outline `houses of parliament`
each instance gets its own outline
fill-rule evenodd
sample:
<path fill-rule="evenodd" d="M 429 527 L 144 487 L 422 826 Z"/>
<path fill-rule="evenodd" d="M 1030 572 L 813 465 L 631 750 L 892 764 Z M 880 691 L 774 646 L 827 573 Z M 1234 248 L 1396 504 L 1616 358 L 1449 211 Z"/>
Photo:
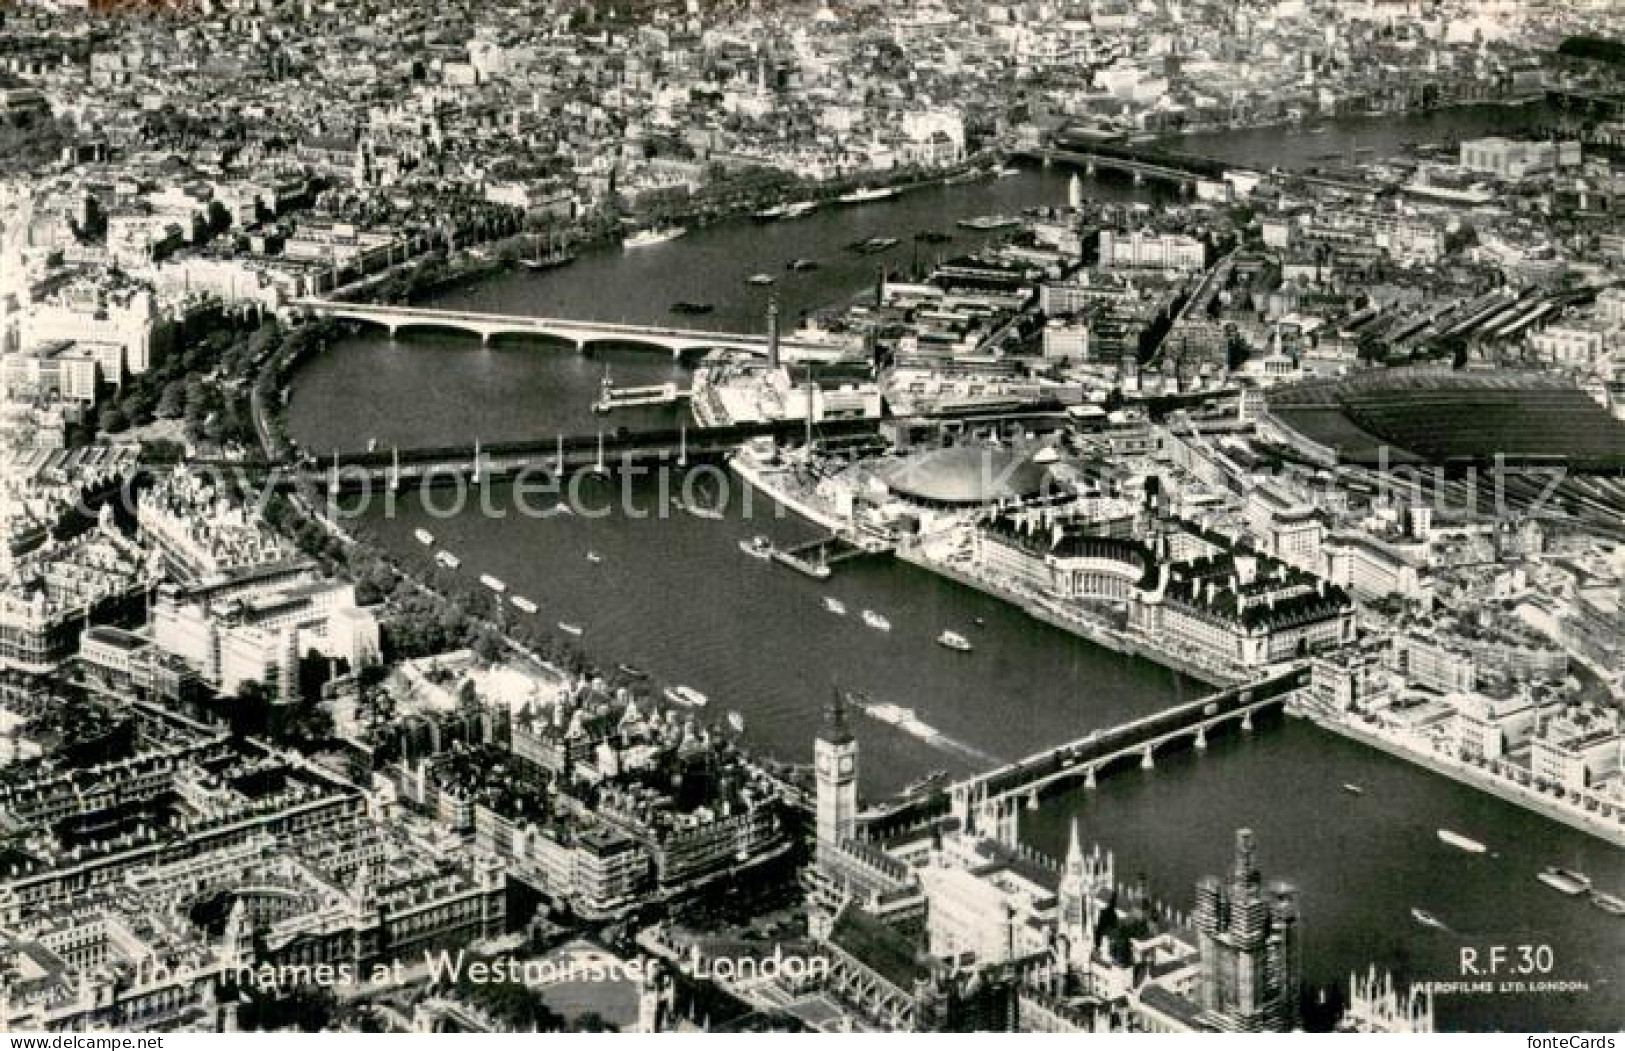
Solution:
<path fill-rule="evenodd" d="M 1014 821 L 945 814 L 906 828 L 888 827 L 882 811 L 864 811 L 859 802 L 859 746 L 846 704 L 838 691 L 814 743 L 816 846 L 807 878 L 811 931 L 833 964 L 816 993 L 858 1027 L 898 1031 L 1179 1032 L 1286 1032 L 1303 1027 L 1301 963 L 1304 929 L 1294 888 L 1264 881 L 1252 832 L 1239 829 L 1229 875 L 1199 880 L 1193 910 L 1185 914 L 1153 899 L 1142 882 L 1120 882 L 1112 854 L 1086 847 L 1075 821 L 1064 859 L 1049 858 L 1017 842 Z M 1432 1002 L 1399 994 L 1373 976 L 1351 983 L 1340 1029 L 1398 1032 L 1432 1031 Z"/>

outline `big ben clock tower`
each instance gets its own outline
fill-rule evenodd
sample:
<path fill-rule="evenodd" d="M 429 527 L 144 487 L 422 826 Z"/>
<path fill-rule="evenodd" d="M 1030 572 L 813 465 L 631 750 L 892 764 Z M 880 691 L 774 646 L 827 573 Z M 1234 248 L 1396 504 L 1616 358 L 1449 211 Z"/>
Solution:
<path fill-rule="evenodd" d="M 847 711 L 842 693 L 836 689 L 833 702 L 827 710 L 825 722 L 815 741 L 816 807 L 817 853 L 821 859 L 828 850 L 853 837 L 857 812 L 857 767 L 858 745 L 847 721 Z"/>

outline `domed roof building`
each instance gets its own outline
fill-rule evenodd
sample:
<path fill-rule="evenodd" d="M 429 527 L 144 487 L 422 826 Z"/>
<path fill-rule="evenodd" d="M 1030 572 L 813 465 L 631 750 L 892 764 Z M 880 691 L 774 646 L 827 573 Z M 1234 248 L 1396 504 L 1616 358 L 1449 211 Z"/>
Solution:
<path fill-rule="evenodd" d="M 1036 458 L 1037 450 L 1015 450 L 993 445 L 961 445 L 918 452 L 881 466 L 874 472 L 893 494 L 912 503 L 939 508 L 961 508 L 1029 498 L 1041 494 L 1051 479 L 1049 466 Z"/>

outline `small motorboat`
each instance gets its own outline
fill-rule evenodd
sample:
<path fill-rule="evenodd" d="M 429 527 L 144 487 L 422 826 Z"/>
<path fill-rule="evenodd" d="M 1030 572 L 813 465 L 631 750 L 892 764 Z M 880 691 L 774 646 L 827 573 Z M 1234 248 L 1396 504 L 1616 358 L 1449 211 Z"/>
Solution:
<path fill-rule="evenodd" d="M 1625 898 L 1598 890 L 1592 890 L 1589 896 L 1591 903 L 1603 912 L 1617 916 L 1625 915 Z"/>
<path fill-rule="evenodd" d="M 621 663 L 617 667 L 620 672 L 629 678 L 640 680 L 647 677 L 647 673 L 641 669 L 629 664 Z"/>
<path fill-rule="evenodd" d="M 589 551 L 586 555 L 586 559 L 589 563 L 596 564 L 601 564 L 604 558 L 594 551 Z"/>
<path fill-rule="evenodd" d="M 538 609 L 537 605 L 529 599 L 523 596 L 516 595 L 511 597 L 510 601 L 514 607 L 528 614 L 535 614 Z"/>
<path fill-rule="evenodd" d="M 747 554 L 760 559 L 771 559 L 774 549 L 770 540 L 764 536 L 759 535 L 747 540 L 740 540 L 739 545 L 740 549 Z"/>
<path fill-rule="evenodd" d="M 1350 783 L 1343 783 L 1342 789 L 1349 794 L 1359 796 L 1364 794 L 1364 789 L 1358 785 Z"/>
<path fill-rule="evenodd" d="M 755 286 L 768 286 L 774 284 L 776 279 L 771 275 L 764 273 L 757 273 L 747 278 L 746 283 Z"/>
<path fill-rule="evenodd" d="M 1567 895 L 1576 896 L 1591 890 L 1591 879 L 1583 873 L 1575 870 L 1558 867 L 1546 867 L 1536 877 L 1544 884 Z"/>
<path fill-rule="evenodd" d="M 1438 930 L 1448 930 L 1445 924 L 1436 916 L 1424 909 L 1417 907 L 1412 907 L 1410 911 L 1412 917 L 1418 924 Z"/>
<path fill-rule="evenodd" d="M 937 642 L 944 647 L 960 652 L 969 652 L 973 649 L 972 645 L 966 637 L 956 632 L 949 630 L 945 630 L 937 637 Z"/>
<path fill-rule="evenodd" d="M 862 618 L 867 626 L 879 631 L 890 631 L 892 626 L 888 619 L 875 611 L 865 609 L 862 613 Z"/>
<path fill-rule="evenodd" d="M 415 539 L 421 544 L 425 546 L 432 546 L 434 543 L 434 536 L 426 529 L 419 528 L 413 531 Z"/>
<path fill-rule="evenodd" d="M 575 637 L 581 637 L 584 632 L 581 626 L 571 623 L 560 621 L 557 626 L 562 632 Z"/>
<path fill-rule="evenodd" d="M 842 601 L 831 596 L 825 596 L 823 601 L 826 610 L 839 616 L 845 616 L 847 609 Z"/>
<path fill-rule="evenodd" d="M 737 711 L 729 711 L 726 718 L 729 727 L 736 733 L 743 733 L 745 728 L 745 724 L 743 716 Z"/>

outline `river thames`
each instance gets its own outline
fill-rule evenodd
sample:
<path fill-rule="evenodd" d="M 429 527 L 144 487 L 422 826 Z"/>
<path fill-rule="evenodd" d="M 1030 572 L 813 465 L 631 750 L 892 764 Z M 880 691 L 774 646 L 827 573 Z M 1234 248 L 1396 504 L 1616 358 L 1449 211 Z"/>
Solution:
<path fill-rule="evenodd" d="M 876 799 L 934 768 L 962 774 L 1196 695 L 1203 687 L 1148 662 L 1110 652 L 1031 619 L 1017 609 L 904 563 L 860 559 L 821 583 L 740 553 L 738 542 L 760 533 L 782 542 L 814 537 L 816 530 L 757 495 L 748 517 L 735 481 L 726 517 L 519 517 L 499 492 L 493 502 L 509 514 L 436 516 L 404 494 L 397 515 L 369 512 L 367 527 L 402 558 L 425 558 L 411 531 L 423 526 L 464 559 L 463 573 L 491 573 L 539 604 L 538 618 L 582 625 L 581 645 L 599 664 L 634 663 L 660 682 L 690 684 L 712 697 L 708 717 L 739 711 L 752 747 L 803 763 L 833 683 L 912 709 L 953 743 L 939 748 L 871 719 L 858 721 L 864 793 Z M 1303 895 L 1305 980 L 1314 990 L 1345 985 L 1349 972 L 1375 964 L 1405 981 L 1460 981 L 1459 948 L 1550 944 L 1553 972 L 1518 978 L 1589 982 L 1589 992 L 1452 996 L 1438 1002 L 1440 1028 L 1617 1029 L 1625 923 L 1535 882 L 1539 868 L 1555 863 L 1585 870 L 1602 889 L 1625 890 L 1625 858 L 1607 844 L 1298 721 L 1287 720 L 1217 740 L 1208 752 L 1160 755 L 1156 770 L 1117 773 L 1095 790 L 1058 794 L 1023 816 L 1023 838 L 1041 851 L 1060 853 L 1074 816 L 1086 837 L 1116 851 L 1120 876 L 1144 874 L 1155 896 L 1188 910 L 1196 877 L 1225 870 L 1234 828 L 1254 828 L 1266 877 L 1295 883 Z M 955 219 L 1064 202 L 1069 170 L 1058 168 L 961 186 L 920 188 L 889 202 L 823 209 L 803 220 L 762 226 L 745 220 L 716 224 L 650 250 L 593 249 L 572 266 L 548 273 L 515 272 L 435 298 L 434 305 L 759 332 L 767 295 L 744 278 L 770 272 L 786 319 L 846 301 L 871 285 L 877 261 L 903 271 L 914 262 L 916 231 L 942 230 L 954 243 L 917 246 L 922 264 L 975 243 Z M 629 349 L 581 355 L 554 346 L 429 334 L 349 338 L 310 362 L 295 379 L 289 430 L 308 451 L 528 438 L 589 432 L 605 423 L 588 408 L 607 367 L 617 383 L 683 381 L 686 369 L 662 354 Z M 1247 150 L 1285 165 L 1377 140 L 1430 141 L 1508 126 L 1496 113 L 1473 109 L 1396 121 L 1340 123 L 1325 135 L 1285 129 L 1246 133 Z M 1089 197 L 1156 204 L 1171 191 L 1107 177 L 1084 183 Z M 868 236 L 899 237 L 900 247 L 877 259 L 845 251 L 844 245 Z M 1489 845 L 1478 857 L 1443 846 L 1434 833 L 1450 827 Z M 673 409 L 617 412 L 611 426 L 671 424 Z M 933 642 L 945 627 L 969 635 L 975 652 L 956 655 Z M 678 299 L 714 302 L 713 314 L 685 321 L 668 313 Z M 882 612 L 894 626 L 885 634 L 863 626 L 859 610 Z M 652 481 L 633 490 L 639 507 L 663 504 Z M 1417 925 L 1412 907 L 1434 913 L 1450 931 Z M 788 273 L 791 258 L 817 259 L 819 270 Z M 605 485 L 585 494 L 593 505 L 616 503 Z M 826 594 L 846 604 L 844 618 L 824 609 Z M 1520 109 L 1514 119 L 1536 124 L 1541 114 Z"/>

